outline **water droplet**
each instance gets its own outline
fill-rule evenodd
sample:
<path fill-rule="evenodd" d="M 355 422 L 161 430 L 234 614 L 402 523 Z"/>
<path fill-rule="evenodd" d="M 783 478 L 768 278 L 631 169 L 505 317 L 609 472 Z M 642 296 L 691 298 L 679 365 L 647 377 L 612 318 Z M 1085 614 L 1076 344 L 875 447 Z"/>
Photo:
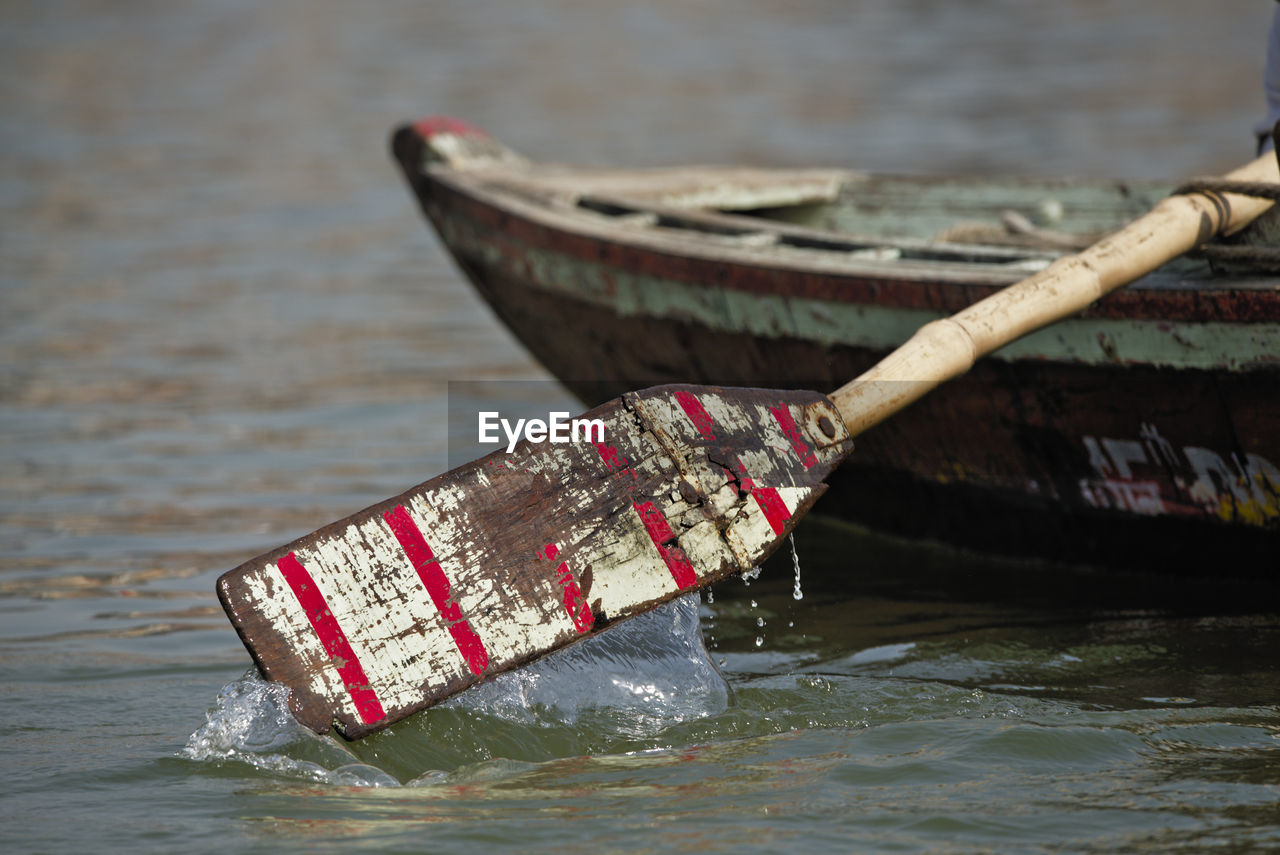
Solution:
<path fill-rule="evenodd" d="M 755 645 L 760 648 L 764 642 L 763 636 L 757 636 L 755 640 Z"/>
<path fill-rule="evenodd" d="M 756 600 L 752 599 L 750 602 L 751 607 L 753 608 L 757 608 L 758 604 Z"/>
<path fill-rule="evenodd" d="M 765 626 L 765 621 L 763 617 L 757 617 L 756 624 L 759 628 Z"/>
<path fill-rule="evenodd" d="M 800 600 L 804 597 L 801 587 L 800 574 L 800 566 L 794 540 L 794 532 L 789 537 L 791 553 L 792 557 L 795 577 L 794 578 L 793 599 Z"/>

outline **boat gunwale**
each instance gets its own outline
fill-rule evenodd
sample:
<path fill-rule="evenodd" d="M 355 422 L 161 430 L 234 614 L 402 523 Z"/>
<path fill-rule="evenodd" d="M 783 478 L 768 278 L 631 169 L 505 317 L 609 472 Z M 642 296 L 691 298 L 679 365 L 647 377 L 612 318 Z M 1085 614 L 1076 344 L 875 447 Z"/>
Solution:
<path fill-rule="evenodd" d="M 598 262 L 611 253 L 640 253 L 648 261 L 665 259 L 667 268 L 662 274 L 688 282 L 754 293 L 809 297 L 813 299 L 956 311 L 1028 274 L 1030 270 L 993 270 L 995 266 L 927 263 L 874 262 L 824 250 L 797 250 L 792 257 L 754 247 L 710 242 L 683 234 L 663 234 L 600 220 L 572 207 L 517 192 L 501 183 L 502 172 L 432 165 L 421 171 L 424 180 L 447 190 L 474 209 L 459 213 L 456 204 L 450 206 L 453 215 L 460 213 L 529 246 L 552 249 L 584 260 Z M 1113 317 L 1174 323 L 1218 321 L 1246 324 L 1259 321 L 1280 321 L 1280 279 L 1257 277 L 1186 281 L 1172 274 L 1153 274 L 1117 291 L 1083 312 L 1079 317 Z M 764 279 L 781 272 L 800 285 L 787 291 L 750 281 L 756 272 Z M 703 276 L 688 268 L 719 264 Z M 419 190 L 430 214 L 432 194 Z M 724 276 L 723 265 L 732 265 L 736 275 Z M 436 223 L 442 235 L 450 231 L 446 223 Z M 812 263 L 818 256 L 827 256 L 825 265 Z"/>
<path fill-rule="evenodd" d="M 746 243 L 714 242 L 709 233 L 690 229 L 636 228 L 610 220 L 567 201 L 527 194 L 498 180 L 452 170 L 431 173 L 434 180 L 447 181 L 465 195 L 483 199 L 495 208 L 505 208 L 556 231 L 580 234 L 590 239 L 629 244 L 650 251 L 665 252 L 683 257 L 694 256 L 735 264 L 777 267 L 793 271 L 805 266 L 809 271 L 851 276 L 879 276 L 899 270 L 909 274 L 896 278 L 935 281 L 954 279 L 957 284 L 1008 284 L 1026 274 L 1013 273 L 996 265 L 944 265 L 926 262 L 878 261 L 856 258 L 830 250 L 793 248 L 802 254 L 791 260 L 779 254 L 776 246 L 761 247 Z M 625 201 L 657 212 L 676 210 L 662 206 L 646 205 Z M 728 260 L 721 256 L 742 252 L 743 258 Z M 881 240 L 879 246 L 895 246 L 894 240 Z M 697 209 L 680 210 L 680 215 L 688 215 Z M 805 257 L 812 261 L 806 265 L 796 263 Z"/>

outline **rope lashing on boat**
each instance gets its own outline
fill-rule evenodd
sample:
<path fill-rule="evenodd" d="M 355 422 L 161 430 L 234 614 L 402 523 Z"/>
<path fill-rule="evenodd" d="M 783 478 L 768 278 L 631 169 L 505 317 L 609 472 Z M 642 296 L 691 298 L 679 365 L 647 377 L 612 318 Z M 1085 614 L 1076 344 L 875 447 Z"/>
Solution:
<path fill-rule="evenodd" d="M 1280 247 L 1217 243 L 1205 243 L 1192 254 L 1201 256 L 1211 263 L 1224 262 L 1248 265 L 1259 265 L 1267 272 L 1280 271 Z M 1198 193 L 1224 194 L 1229 193 L 1280 202 L 1280 183 L 1247 181 L 1233 181 L 1217 178 L 1197 178 L 1189 181 L 1176 188 L 1171 195 Z"/>
<path fill-rule="evenodd" d="M 1280 183 L 1245 181 L 1232 181 L 1214 178 L 1197 178 L 1180 185 L 1169 195 L 1180 195 L 1194 193 L 1228 193 L 1280 201 Z"/>
<path fill-rule="evenodd" d="M 1258 272 L 1280 272 L 1280 247 L 1262 247 L 1222 244 L 1205 244 L 1196 253 L 1211 262 L 1232 262 L 1245 265 L 1255 265 L 1263 268 Z"/>

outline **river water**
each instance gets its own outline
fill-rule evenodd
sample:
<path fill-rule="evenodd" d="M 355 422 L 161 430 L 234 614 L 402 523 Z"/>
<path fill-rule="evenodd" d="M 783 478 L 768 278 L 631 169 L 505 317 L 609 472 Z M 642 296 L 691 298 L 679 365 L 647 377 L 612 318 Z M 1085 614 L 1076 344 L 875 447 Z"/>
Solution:
<path fill-rule="evenodd" d="M 354 745 L 302 733 L 282 711 L 279 693 L 259 680 L 212 594 L 215 576 L 250 557 L 444 470 L 448 382 L 546 377 L 474 297 L 421 222 L 385 152 L 390 127 L 429 112 L 458 115 L 540 159 L 635 165 L 719 161 L 917 171 L 1175 178 L 1224 170 L 1249 158 L 1270 4 L 1254 0 L 931 4 L 885 0 L 714 0 L 676 4 L 325 1 L 5 2 L 0 43 L 0 677 L 0 847 L 5 851 L 807 851 L 1248 851 L 1280 846 L 1280 610 L 1273 592 L 1000 562 L 887 540 L 814 518 L 797 535 L 803 598 L 797 601 L 791 555 L 776 558 L 754 584 L 720 584 L 711 601 L 683 603 Z"/>

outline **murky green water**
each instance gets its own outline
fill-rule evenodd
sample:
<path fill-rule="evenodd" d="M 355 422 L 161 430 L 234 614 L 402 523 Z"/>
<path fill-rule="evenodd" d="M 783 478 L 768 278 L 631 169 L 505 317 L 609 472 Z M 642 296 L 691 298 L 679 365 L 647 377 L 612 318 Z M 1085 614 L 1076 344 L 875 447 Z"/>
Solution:
<path fill-rule="evenodd" d="M 570 3 L 58 2 L 4 4 L 0 41 L 0 707 L 0 845 L 5 852 L 84 851 L 863 851 L 1262 850 L 1280 845 L 1280 608 L 1275 591 L 1005 565 L 896 543 L 811 519 L 797 536 L 804 598 L 796 601 L 789 555 L 751 585 L 719 585 L 712 601 L 671 608 L 618 637 L 503 680 L 355 746 L 299 732 L 269 687 L 245 676 L 249 661 L 212 595 L 213 578 L 244 559 L 434 475 L 445 466 L 447 381 L 543 377 L 470 293 L 421 223 L 384 150 L 391 125 L 427 112 L 459 114 L 544 159 L 642 164 L 721 160 L 913 170 L 1173 177 L 1224 170 L 1249 156 L 1249 128 L 1260 113 L 1261 38 L 1272 4 L 1254 2 L 1131 4 L 706 3 L 606 8 Z"/>

